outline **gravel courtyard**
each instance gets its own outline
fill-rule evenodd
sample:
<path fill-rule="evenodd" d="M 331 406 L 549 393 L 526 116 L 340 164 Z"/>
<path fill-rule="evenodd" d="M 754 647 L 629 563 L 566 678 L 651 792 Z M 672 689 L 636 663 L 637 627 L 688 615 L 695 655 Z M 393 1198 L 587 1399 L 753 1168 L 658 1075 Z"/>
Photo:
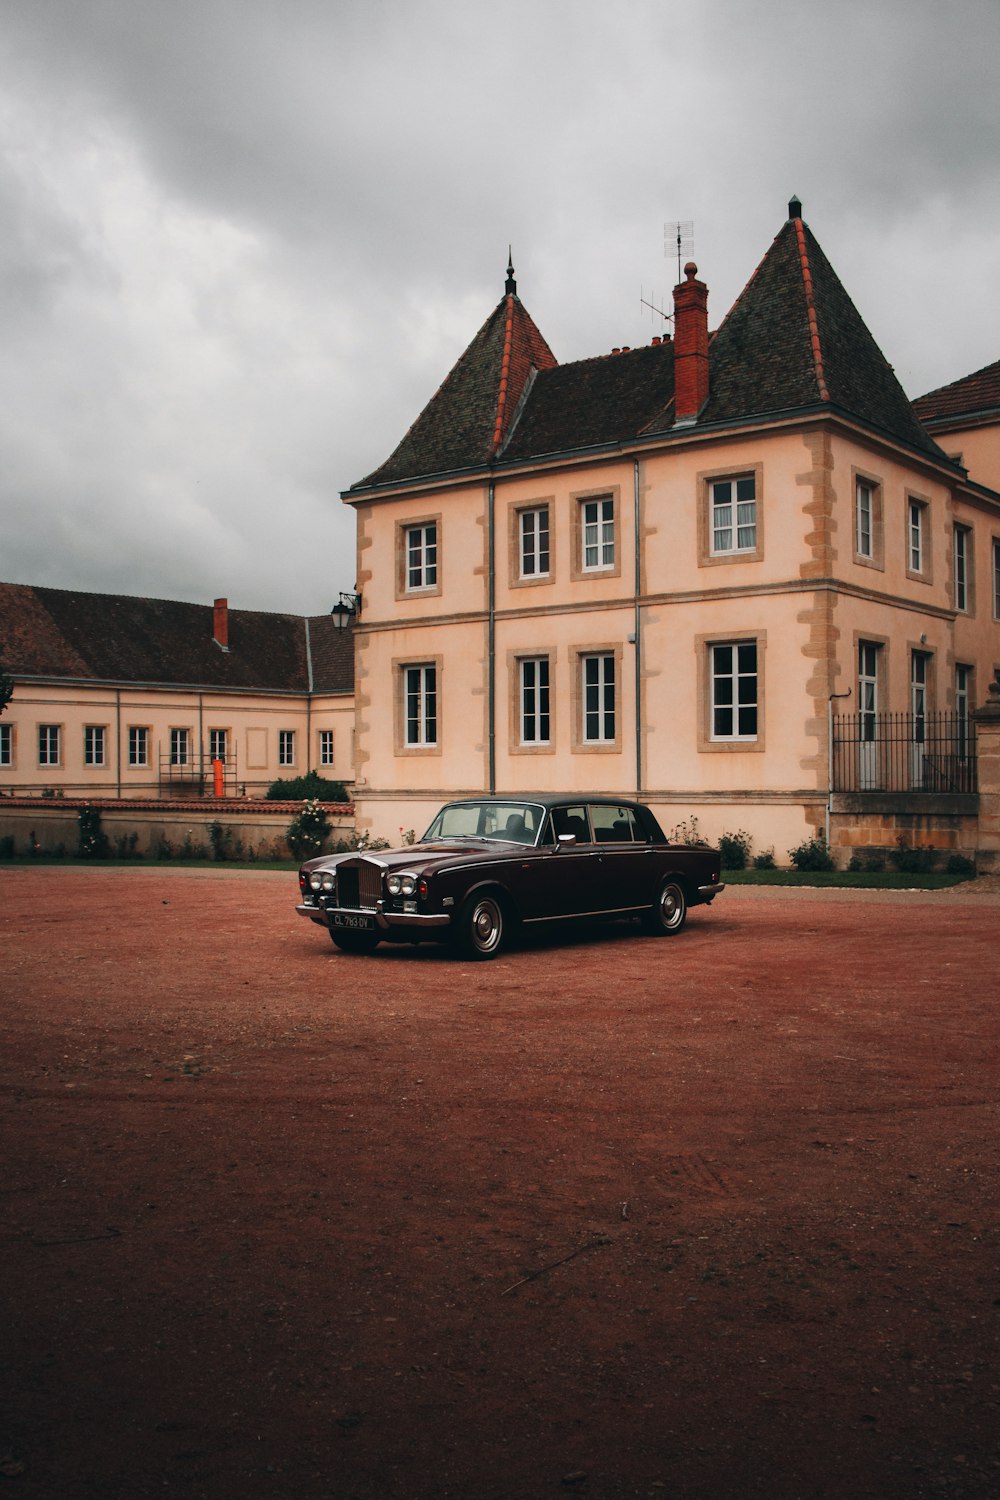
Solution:
<path fill-rule="evenodd" d="M 997 1057 L 1000 894 L 962 887 L 934 894 L 729 889 L 675 938 L 652 940 L 627 927 L 562 934 L 476 966 L 430 946 L 348 958 L 294 913 L 295 876 L 251 871 L 11 867 L 0 870 L 3 981 L 4 1252 L 0 1491 L 19 1500 L 392 1500 L 664 1497 L 668 1500 L 913 1500 L 1000 1495 Z"/>

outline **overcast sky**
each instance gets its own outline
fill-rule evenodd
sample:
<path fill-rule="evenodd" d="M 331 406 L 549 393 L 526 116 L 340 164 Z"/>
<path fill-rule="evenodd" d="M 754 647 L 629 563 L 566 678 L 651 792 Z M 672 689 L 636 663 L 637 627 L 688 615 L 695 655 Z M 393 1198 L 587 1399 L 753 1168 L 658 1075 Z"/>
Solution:
<path fill-rule="evenodd" d="M 912 397 L 1000 358 L 1000 0 L 616 0 L 53 0 L 1 0 L 0 22 L 0 580 L 204 601 L 226 594 L 233 606 L 321 613 L 355 583 L 353 514 L 338 494 L 385 459 L 501 297 L 510 242 L 521 297 L 561 362 L 644 342 L 662 328 L 640 295 L 668 306 L 677 263 L 664 255 L 664 223 L 689 219 L 714 327 L 755 269 L 798 193 L 806 218 Z"/>

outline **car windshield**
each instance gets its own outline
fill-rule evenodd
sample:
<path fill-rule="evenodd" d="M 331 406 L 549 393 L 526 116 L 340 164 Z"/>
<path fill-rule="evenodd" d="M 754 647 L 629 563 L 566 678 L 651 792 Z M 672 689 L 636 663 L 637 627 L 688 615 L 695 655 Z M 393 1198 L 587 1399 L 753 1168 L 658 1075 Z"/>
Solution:
<path fill-rule="evenodd" d="M 424 835 L 422 842 L 444 839 L 464 839 L 473 838 L 514 842 L 531 845 L 535 843 L 544 818 L 544 808 L 526 802 L 491 799 L 447 804 L 437 815 Z"/>

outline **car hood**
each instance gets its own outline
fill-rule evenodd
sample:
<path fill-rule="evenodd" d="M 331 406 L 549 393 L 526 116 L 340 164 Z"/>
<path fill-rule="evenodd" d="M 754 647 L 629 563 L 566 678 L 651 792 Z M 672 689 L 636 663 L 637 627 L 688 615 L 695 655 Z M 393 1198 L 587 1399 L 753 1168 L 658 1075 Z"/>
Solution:
<path fill-rule="evenodd" d="M 320 856 L 305 862 L 302 868 L 308 871 L 333 868 L 345 861 L 365 859 L 388 871 L 399 870 L 419 871 L 470 858 L 478 860 L 504 858 L 512 855 L 528 853 L 533 847 L 522 843 L 492 839 L 450 839 L 437 842 L 418 843 L 399 849 L 355 850 L 335 855 Z"/>

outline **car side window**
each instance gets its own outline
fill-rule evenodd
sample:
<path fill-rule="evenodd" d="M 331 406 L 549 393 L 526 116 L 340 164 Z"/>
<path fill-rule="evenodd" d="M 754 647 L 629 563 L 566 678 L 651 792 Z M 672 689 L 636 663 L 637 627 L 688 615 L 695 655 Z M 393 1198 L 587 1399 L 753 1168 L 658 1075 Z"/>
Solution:
<path fill-rule="evenodd" d="M 630 843 L 635 841 L 637 834 L 634 817 L 630 808 L 596 804 L 589 807 L 595 842 L 604 843 Z"/>
<path fill-rule="evenodd" d="M 590 842 L 590 832 L 586 807 L 582 805 L 554 808 L 552 814 L 552 821 L 556 835 L 571 834 L 575 836 L 578 843 Z"/>

